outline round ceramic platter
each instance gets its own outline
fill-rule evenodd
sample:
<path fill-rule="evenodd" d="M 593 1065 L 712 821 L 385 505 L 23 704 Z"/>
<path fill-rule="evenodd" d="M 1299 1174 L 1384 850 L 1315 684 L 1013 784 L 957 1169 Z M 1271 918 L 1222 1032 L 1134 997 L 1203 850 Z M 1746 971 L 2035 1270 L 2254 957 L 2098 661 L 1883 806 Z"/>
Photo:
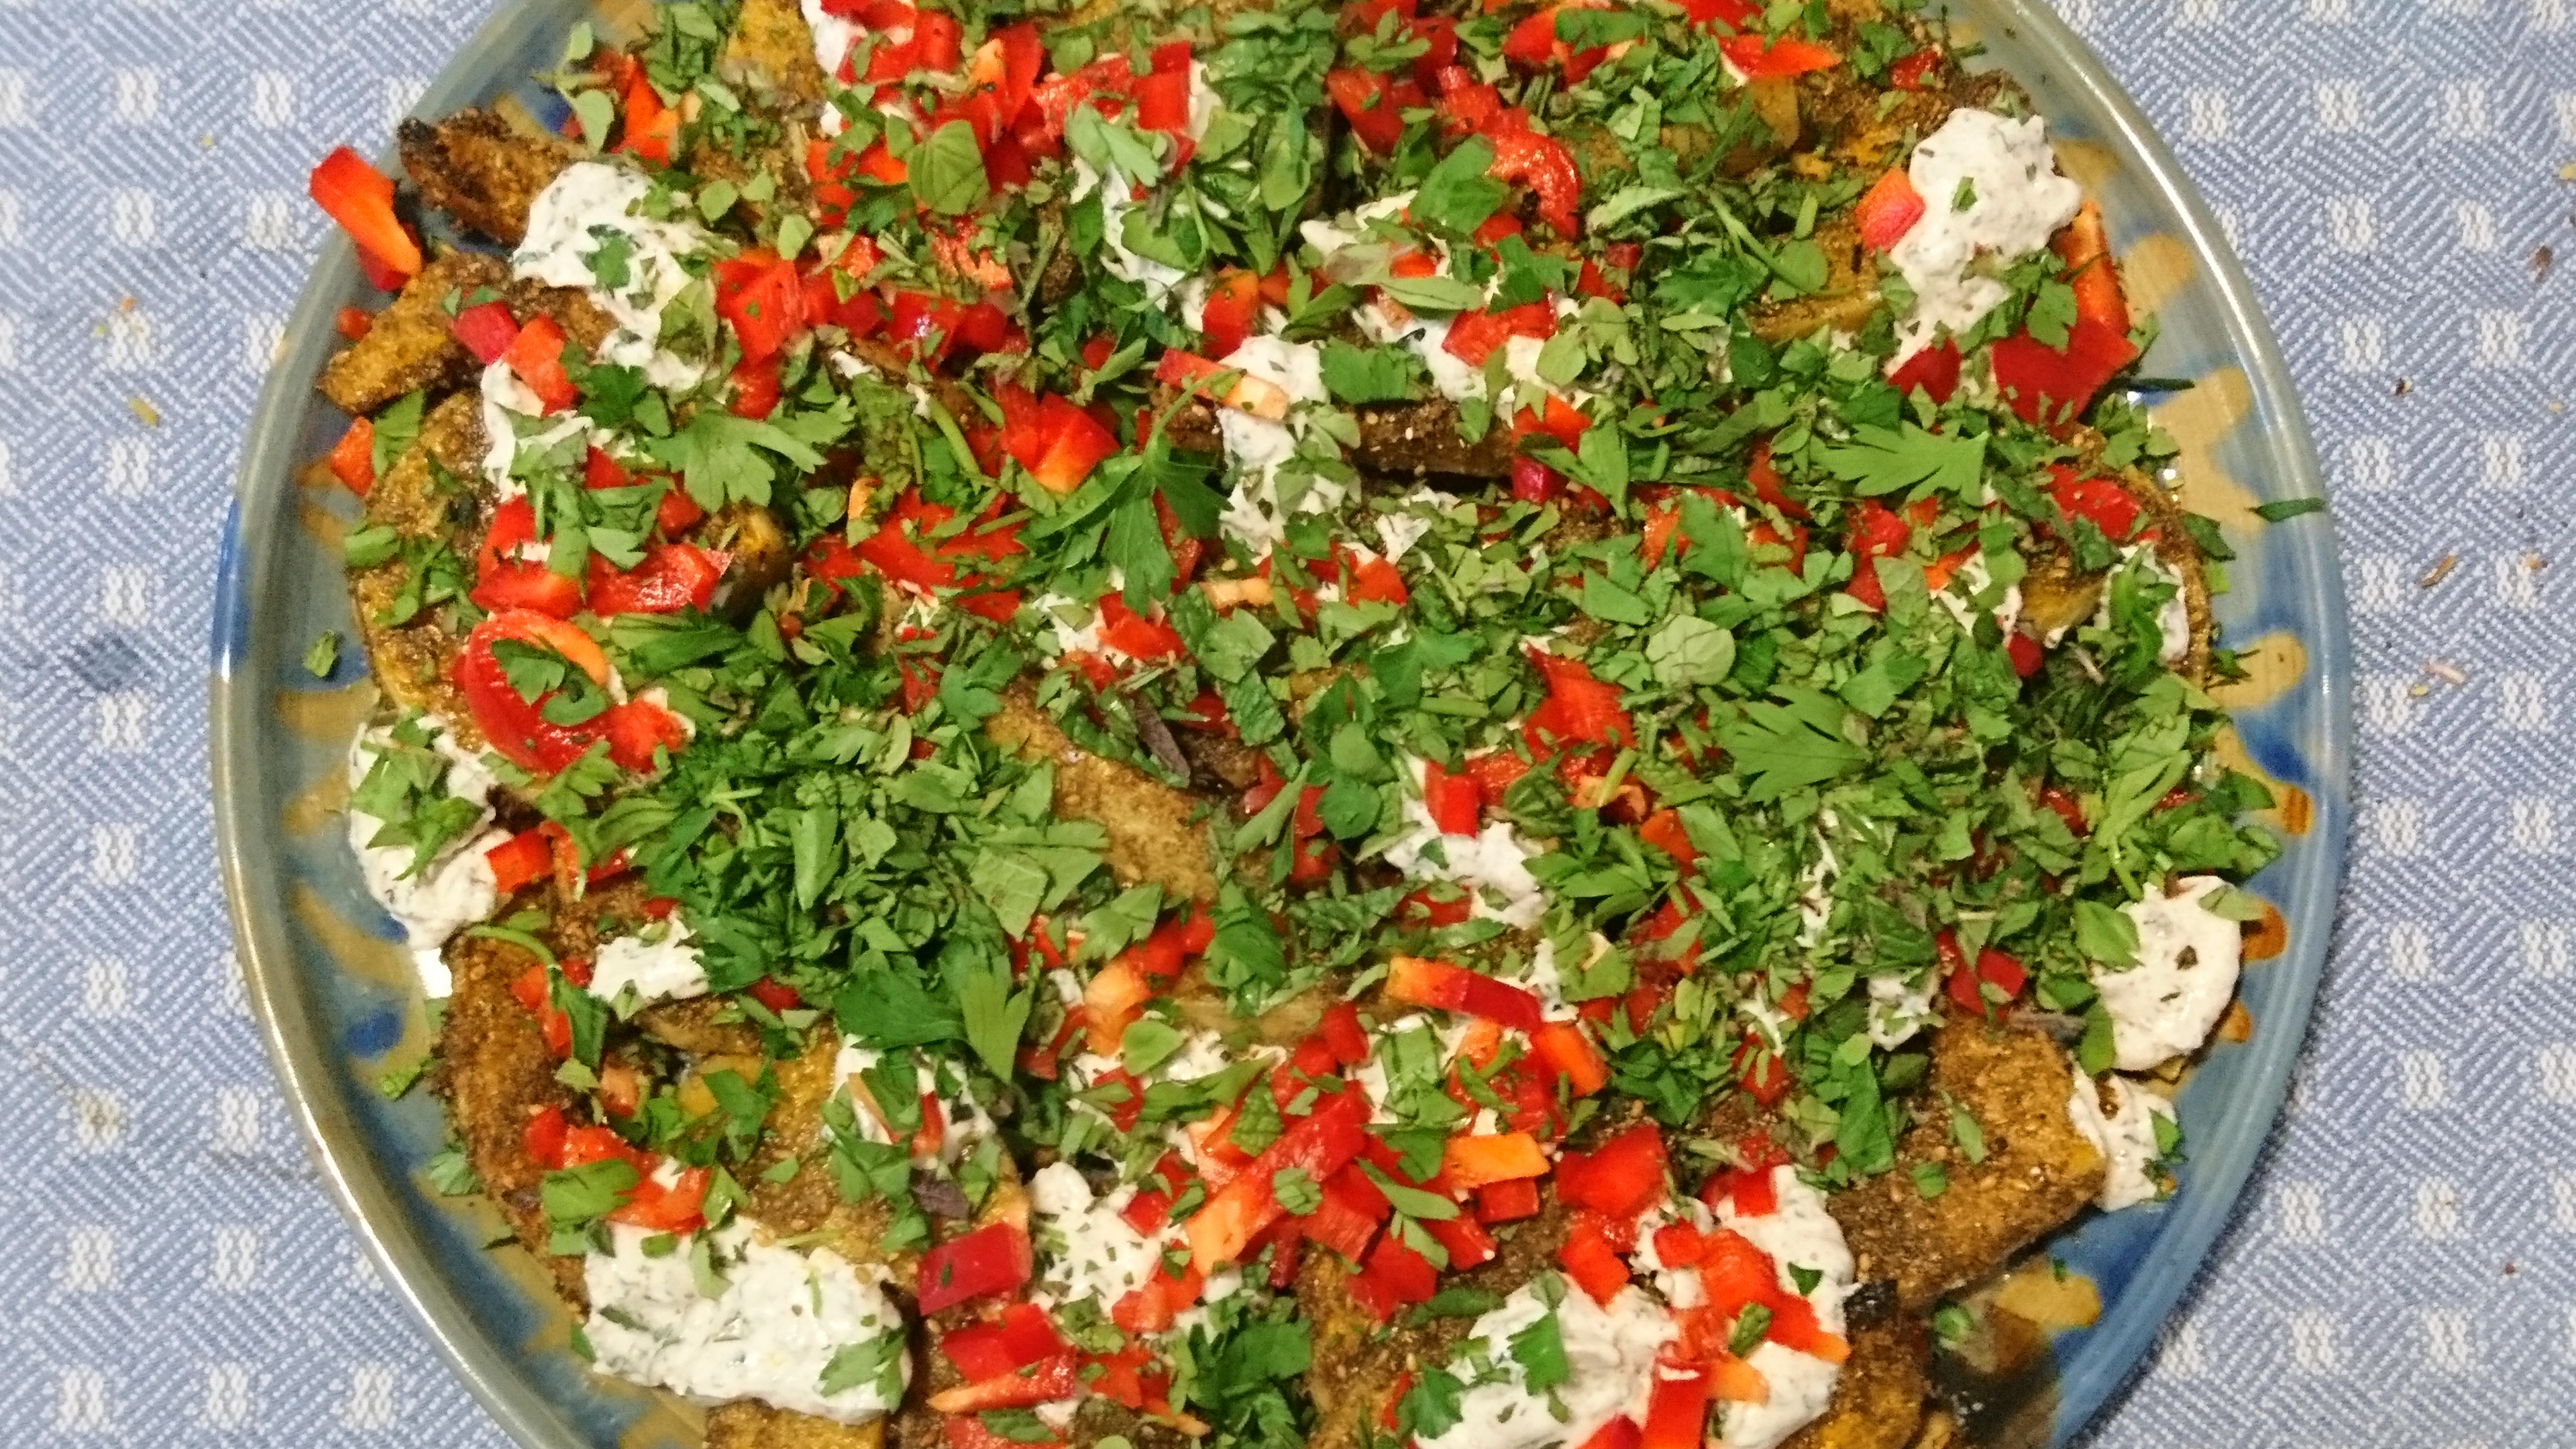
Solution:
<path fill-rule="evenodd" d="M 2006 1284 L 2004 1303 L 2041 1329 L 1971 1386 L 1990 1407 L 1971 1421 L 1972 1442 L 2034 1446 L 2069 1442 L 2126 1381 L 2222 1233 L 2284 1098 L 2330 938 L 2350 814 L 2349 644 L 2330 531 L 2321 517 L 2268 526 L 2251 511 L 2259 502 L 2320 494 L 2319 474 L 2281 356 L 2220 230 L 2140 113 L 2060 20 L 2036 0 L 1956 0 L 1952 18 L 2034 98 L 2068 171 L 2104 204 L 2133 301 L 2163 323 L 2144 373 L 2194 384 L 2149 398 L 2180 445 L 2184 501 L 2219 521 L 2237 554 L 2218 613 L 2228 641 L 2247 653 L 2252 678 L 2228 689 L 2246 767 L 2274 782 L 2287 852 L 2252 885 L 2287 922 L 2286 951 L 2247 970 L 2242 989 L 2251 1035 L 2216 1045 L 2179 1095 L 2190 1155 L 2172 1202 L 2093 1218 L 2049 1244 L 2050 1264 Z M 368 900 L 340 818 L 345 745 L 375 698 L 359 657 L 317 681 L 299 663 L 317 632 L 353 632 L 338 554 L 350 499 L 300 482 L 346 424 L 314 391 L 341 306 L 370 301 L 349 244 L 334 235 L 296 310 L 251 428 L 222 550 L 212 636 L 211 755 L 220 856 L 244 968 L 276 1070 L 325 1179 L 367 1246 L 467 1385 L 510 1434 L 533 1449 L 696 1442 L 696 1416 L 683 1405 L 591 1375 L 569 1349 L 570 1318 L 524 1253 L 484 1246 L 505 1233 L 490 1207 L 435 1194 L 422 1172 L 446 1137 L 439 1106 L 423 1092 L 388 1103 L 374 1086 L 385 1065 L 417 1059 L 429 1040 L 421 992 L 394 926 Z M 561 103 L 526 78 L 553 65 L 571 25 L 589 19 L 608 37 L 631 34 L 641 1 L 519 0 L 484 27 L 421 99 L 425 118 L 513 96 L 542 119 L 560 118 Z"/>

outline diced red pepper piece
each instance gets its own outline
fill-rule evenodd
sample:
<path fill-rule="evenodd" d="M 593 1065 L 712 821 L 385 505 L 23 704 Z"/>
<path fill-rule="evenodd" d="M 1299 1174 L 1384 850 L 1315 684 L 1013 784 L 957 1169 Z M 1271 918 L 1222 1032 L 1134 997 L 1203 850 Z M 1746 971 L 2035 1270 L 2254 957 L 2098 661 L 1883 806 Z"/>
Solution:
<path fill-rule="evenodd" d="M 1698 1449 L 1703 1440 L 1711 1391 L 1711 1376 L 1702 1364 L 1679 1365 L 1659 1364 L 1650 1390 L 1646 1421 L 1640 1432 L 1637 1449 Z"/>
<path fill-rule="evenodd" d="M 1560 1160 L 1556 1174 L 1557 1196 L 1571 1207 L 1592 1209 L 1612 1218 L 1629 1219 L 1665 1195 L 1666 1153 L 1660 1130 L 1651 1122 L 1640 1122 L 1614 1137 L 1592 1153 L 1567 1152 Z"/>
<path fill-rule="evenodd" d="M 1454 1136 L 1444 1144 L 1441 1177 L 1453 1189 L 1466 1192 L 1498 1181 L 1543 1178 L 1550 1169 L 1549 1159 L 1535 1137 L 1526 1131 L 1497 1134 Z"/>
<path fill-rule="evenodd" d="M 1322 1184 L 1322 1200 L 1315 1212 L 1300 1221 L 1303 1236 L 1355 1265 L 1361 1262 L 1389 1208 L 1384 1197 L 1353 1167 L 1346 1167 Z M 1371 1209 L 1370 1200 L 1375 1199 L 1376 1211 Z"/>
<path fill-rule="evenodd" d="M 1783 79 L 1840 65 L 1843 57 L 1828 47 L 1799 38 L 1783 36 L 1768 42 L 1759 34 L 1722 37 L 1718 44 L 1729 62 L 1749 80 Z"/>
<path fill-rule="evenodd" d="M 418 274 L 425 263 L 418 243 L 393 211 L 394 181 L 377 171 L 347 146 L 336 147 L 312 172 L 307 186 L 312 199 L 348 233 L 361 252 L 375 259 L 383 268 L 404 279 Z"/>
<path fill-rule="evenodd" d="M 1497 180 L 1528 186 L 1537 198 L 1539 216 L 1564 237 L 1573 238 L 1579 231 L 1575 208 L 1581 193 L 1581 177 L 1571 152 L 1559 141 L 1522 128 L 1488 135 L 1496 154 L 1487 174 Z"/>
<path fill-rule="evenodd" d="M 529 1158 L 539 1166 L 551 1170 L 559 1170 L 564 1164 L 564 1154 L 569 1125 L 564 1109 L 558 1105 L 548 1104 L 532 1115 L 523 1130 L 522 1146 Z"/>
<path fill-rule="evenodd" d="M 2098 203 L 2089 198 L 2082 203 L 2074 220 L 2052 239 L 2052 247 L 2063 264 L 2067 281 L 2075 293 L 2078 318 L 2091 320 L 2125 336 L 2131 325 L 2130 313 L 2110 250 L 2107 229 Z"/>
<path fill-rule="evenodd" d="M 1380 1238 L 1369 1254 L 1364 1272 L 1352 1285 L 1352 1291 L 1368 1304 L 1383 1303 L 1401 1306 L 1427 1301 L 1437 1290 L 1438 1270 L 1420 1253 L 1388 1235 Z M 1370 1290 L 1363 1295 L 1360 1282 L 1368 1283 Z"/>
<path fill-rule="evenodd" d="M 1548 755 L 1568 741 L 1621 748 L 1634 744 L 1634 725 L 1624 707 L 1620 689 L 1596 679 L 1582 661 L 1533 651 L 1530 660 L 1548 684 L 1548 698 L 1524 721 L 1524 735 L 1534 754 Z"/>
<path fill-rule="evenodd" d="M 1734 1059 L 1740 1087 L 1765 1107 L 1775 1105 L 1786 1095 L 1792 1080 L 1785 1062 L 1765 1044 L 1758 1034 L 1748 1031 L 1739 1043 Z"/>
<path fill-rule="evenodd" d="M 1621 1414 L 1609 1420 L 1584 1441 L 1580 1449 L 1638 1449 L 1642 1433 L 1634 1420 Z"/>
<path fill-rule="evenodd" d="M 1031 1244 L 1025 1229 L 1002 1220 L 925 1250 L 916 1275 L 916 1299 L 921 1312 L 927 1315 L 979 1297 L 1012 1291 L 1028 1280 L 1034 1263 Z"/>
<path fill-rule="evenodd" d="M 1558 1251 L 1559 1261 L 1572 1279 L 1598 1304 L 1607 1306 L 1630 1284 L 1630 1269 L 1608 1241 L 1597 1222 L 1587 1215 L 1575 1219 Z"/>
<path fill-rule="evenodd" d="M 1540 1060 L 1569 1081 L 1575 1096 L 1588 1096 L 1607 1086 L 1611 1077 L 1608 1065 L 1579 1024 L 1571 1022 L 1549 1022 L 1541 1025 L 1532 1035 L 1533 1048 Z"/>
<path fill-rule="evenodd" d="M 523 325 L 505 357 L 512 372 L 536 395 L 547 415 L 564 410 L 578 401 L 579 393 L 561 361 L 568 340 L 560 325 L 552 318 L 541 313 Z"/>
<path fill-rule="evenodd" d="M 1918 351 L 1890 374 L 1889 382 L 1908 397 L 1919 387 L 1936 403 L 1946 404 L 1957 391 L 1963 367 L 1963 358 L 1955 341 L 1945 338 Z"/>
<path fill-rule="evenodd" d="M 1464 1271 L 1490 1261 L 1498 1255 L 1498 1244 L 1475 1217 L 1463 1214 L 1454 1218 L 1442 1220 L 1427 1220 L 1421 1225 L 1448 1254 L 1450 1271 Z"/>
<path fill-rule="evenodd" d="M 652 770 L 657 751 L 677 754 L 690 739 L 687 725 L 678 715 L 646 698 L 636 697 L 611 707 L 599 718 L 600 731 L 609 744 L 608 757 L 622 768 L 640 773 Z"/>
<path fill-rule="evenodd" d="M 1476 1190 L 1476 1214 L 1480 1222 L 1491 1224 L 1522 1220 L 1536 1215 L 1541 1209 L 1540 1189 L 1537 1179 L 1512 1179 L 1488 1184 Z"/>
<path fill-rule="evenodd" d="M 1369 149 L 1382 155 L 1391 153 L 1400 142 L 1404 127 L 1399 104 L 1391 97 L 1388 78 L 1380 73 L 1357 67 L 1331 70 L 1325 78 L 1326 89 L 1354 133 Z"/>
<path fill-rule="evenodd" d="M 1369 1060 L 1371 1047 L 1355 1006 L 1344 1000 L 1327 1007 L 1318 1028 L 1318 1034 L 1331 1050 L 1337 1062 L 1345 1066 L 1357 1065 Z"/>
<path fill-rule="evenodd" d="M 505 638 L 553 649 L 603 687 L 609 674 L 606 656 L 597 643 L 579 629 L 559 619 L 532 610 L 516 609 L 494 614 L 476 626 L 448 672 L 490 747 L 523 769 L 548 776 L 584 753 L 592 742 L 592 734 L 551 723 L 542 717 L 543 704 L 555 696 L 551 690 L 534 701 L 522 699 L 493 655 L 492 644 Z"/>
<path fill-rule="evenodd" d="M 1888 78 L 1890 86 L 1900 90 L 1917 91 L 1935 88 L 1942 62 L 1938 49 L 1927 47 L 1900 58 L 1889 67 Z"/>
<path fill-rule="evenodd" d="M 1425 807 L 1436 827 L 1445 835 L 1472 836 L 1478 834 L 1483 801 L 1482 790 L 1470 774 L 1449 774 L 1437 761 L 1425 761 L 1422 789 Z"/>
<path fill-rule="evenodd" d="M 495 300 L 464 308 L 451 320 L 450 334 L 486 367 L 509 355 L 521 329 L 506 303 Z"/>
<path fill-rule="evenodd" d="M 727 555 L 686 543 L 649 543 L 642 559 L 633 570 L 617 571 L 597 552 L 589 558 L 589 603 L 593 611 L 603 617 L 624 613 L 670 614 L 689 609 L 705 610 L 710 607 L 728 562 Z"/>
<path fill-rule="evenodd" d="M 2051 497 L 2070 521 L 2080 519 L 2092 522 L 2112 543 L 2126 542 L 2135 530 L 2143 511 L 2141 503 L 2115 480 L 2101 477 L 2079 478 L 2073 468 L 2061 464 L 2052 466 Z"/>
<path fill-rule="evenodd" d="M 1223 396 L 1214 398 L 1219 404 L 1253 415 L 1276 421 L 1285 419 L 1292 401 L 1286 390 L 1265 378 L 1239 371 Z M 1164 352 L 1156 371 L 1156 382 L 1210 396 L 1213 379 L 1234 370 L 1195 354 L 1174 349 Z"/>
<path fill-rule="evenodd" d="M 335 315 L 335 329 L 343 338 L 352 342 L 363 340 L 372 329 L 375 314 L 354 306 L 340 308 Z"/>
<path fill-rule="evenodd" d="M 2006 1009 L 2027 983 L 2028 971 L 2015 957 L 1989 946 L 1980 950 L 1972 970 L 1954 934 L 1945 928 L 1936 934 L 1937 951 L 1950 1002 L 1962 1012 L 1985 1017 Z M 1990 1001 L 1984 988 L 1991 986 L 2002 998 L 2000 1003 Z"/>
<path fill-rule="evenodd" d="M 1443 342 L 1443 350 L 1474 366 L 1481 366 L 1494 351 L 1506 345 L 1511 337 L 1550 338 L 1557 331 L 1554 307 L 1542 300 L 1498 312 L 1480 311 L 1464 312 L 1455 317 Z"/>
<path fill-rule="evenodd" d="M 940 1349 L 970 1382 L 982 1381 L 1035 1364 L 1064 1351 L 1065 1345 L 1044 1308 L 1032 1303 L 1014 1303 L 1005 1308 L 1000 1318 L 952 1330 L 940 1338 Z"/>
<path fill-rule="evenodd" d="M 1294 1122 L 1244 1170 L 1215 1191 L 1187 1225 L 1194 1268 L 1203 1273 L 1237 1259 L 1253 1238 L 1284 1212 L 1271 1189 L 1276 1173 L 1294 1166 L 1319 1181 L 1339 1171 L 1358 1155 L 1368 1137 L 1364 1127 L 1370 1110 L 1365 1094 L 1352 1090 L 1326 1096 L 1311 1115 Z"/>
<path fill-rule="evenodd" d="M 943 1414 L 966 1414 L 998 1409 L 1026 1407 L 1071 1397 L 1078 1391 L 1078 1356 L 1068 1349 L 1049 1356 L 1024 1368 L 1011 1370 L 933 1394 L 928 1401 L 929 1408 Z"/>
<path fill-rule="evenodd" d="M 1862 243 L 1879 251 L 1891 251 L 1925 214 L 1928 206 L 1903 167 L 1888 169 L 1860 200 L 1854 214 Z"/>
<path fill-rule="evenodd" d="M 328 455 L 327 464 L 334 476 L 360 498 L 367 497 L 375 480 L 373 459 L 374 429 L 370 418 L 360 417 L 353 420 Z"/>
<path fill-rule="evenodd" d="M 505 897 L 527 884 L 550 875 L 552 857 L 551 844 L 541 831 L 531 829 L 521 832 L 502 844 L 489 848 L 485 853 L 494 875 L 497 890 Z"/>
<path fill-rule="evenodd" d="M 756 362 L 779 353 L 806 326 L 803 283 L 793 264 L 764 249 L 755 249 L 716 262 L 712 273 L 717 314 L 733 327 L 747 361 Z"/>
<path fill-rule="evenodd" d="M 1230 356 L 1256 329 L 1263 300 L 1260 279 L 1248 271 L 1237 268 L 1219 273 L 1201 310 L 1200 329 L 1206 338 L 1208 351 L 1218 357 Z"/>
<path fill-rule="evenodd" d="M 1912 539 L 1912 528 L 1903 517 L 1872 499 L 1855 501 L 1846 517 L 1847 542 L 1854 557 L 1853 575 L 1846 592 L 1874 612 L 1882 611 L 1887 603 L 1874 566 L 1875 559 L 1902 554 Z"/>
<path fill-rule="evenodd" d="M 1039 483 L 1057 496 L 1069 495 L 1085 483 L 1096 466 L 1119 451 L 1118 439 L 1091 415 L 1060 396 L 1050 395 L 1040 402 L 1043 425 L 1052 430 L 1052 440 L 1045 454 L 1030 471 Z"/>
<path fill-rule="evenodd" d="M 2070 328 L 2065 348 L 2049 348 L 2024 331 L 1992 343 L 1989 356 L 1995 382 L 2024 422 L 2053 427 L 2082 414 L 2113 377 L 2137 359 L 2138 351 L 2126 333 L 2101 320 L 2079 316 Z"/>

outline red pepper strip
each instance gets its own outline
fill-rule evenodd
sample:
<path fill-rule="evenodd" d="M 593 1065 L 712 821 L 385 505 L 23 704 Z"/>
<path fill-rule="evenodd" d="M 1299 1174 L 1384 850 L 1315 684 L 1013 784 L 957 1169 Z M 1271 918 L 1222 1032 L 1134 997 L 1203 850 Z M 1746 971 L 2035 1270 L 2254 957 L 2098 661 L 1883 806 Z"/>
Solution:
<path fill-rule="evenodd" d="M 1201 312 L 1200 329 L 1206 340 L 1208 352 L 1218 357 L 1230 356 L 1256 329 L 1263 300 L 1260 279 L 1247 270 L 1238 268 L 1225 270 L 1217 276 Z"/>
<path fill-rule="evenodd" d="M 1534 1217 L 1541 1209 L 1540 1187 L 1536 1179 L 1513 1179 L 1486 1185 L 1476 1191 L 1476 1215 L 1481 1223 L 1495 1224 Z"/>
<path fill-rule="evenodd" d="M 653 543 L 633 570 L 620 571 L 612 568 L 602 556 L 593 552 L 588 563 L 589 600 L 592 611 L 603 617 L 624 613 L 670 614 L 689 609 L 709 609 L 729 559 L 726 554 L 685 543 Z"/>
<path fill-rule="evenodd" d="M 1534 1049 L 1539 1058 L 1557 1073 L 1570 1081 L 1575 1096 L 1588 1096 L 1608 1085 L 1610 1075 L 1607 1063 L 1585 1034 L 1579 1024 L 1568 1022 L 1544 1023 L 1532 1036 Z"/>
<path fill-rule="evenodd" d="M 1830 48 L 1798 38 L 1783 37 L 1768 43 L 1758 34 L 1722 37 L 1718 43 L 1727 60 L 1749 80 L 1783 79 L 1840 65 L 1842 57 Z"/>
<path fill-rule="evenodd" d="M 806 325 L 803 282 L 793 264 L 764 249 L 755 249 L 716 262 L 712 271 L 716 311 L 735 331 L 746 361 L 757 362 L 778 354 Z"/>
<path fill-rule="evenodd" d="M 1348 1166 L 1322 1184 L 1322 1200 L 1316 1211 L 1301 1221 L 1301 1231 L 1308 1240 L 1331 1251 L 1353 1264 L 1359 1264 L 1391 1207 L 1382 1194 L 1354 1168 Z M 1371 1210 L 1372 1198 L 1378 1207 Z"/>
<path fill-rule="evenodd" d="M 1365 1126 L 1370 1107 L 1364 1094 L 1354 1090 L 1327 1095 L 1312 1114 L 1295 1122 L 1244 1170 L 1215 1192 L 1187 1226 L 1194 1267 L 1202 1273 L 1236 1260 L 1252 1239 L 1285 1211 L 1272 1192 L 1275 1173 L 1293 1167 L 1320 1181 L 1339 1171 L 1358 1155 L 1367 1137 Z"/>
<path fill-rule="evenodd" d="M 1685 1365 L 1658 1364 L 1650 1392 L 1646 1420 L 1638 1439 L 1638 1449 L 1697 1449 L 1704 1438 L 1712 1376 L 1702 1364 Z"/>
<path fill-rule="evenodd" d="M 996 1222 L 952 1240 L 932 1246 L 924 1253 L 916 1275 L 916 1299 L 922 1314 L 934 1313 L 975 1298 L 1013 1290 L 1027 1281 L 1033 1266 L 1032 1248 L 1025 1229 L 1006 1221 Z"/>
<path fill-rule="evenodd" d="M 554 573 L 544 562 L 522 558 L 521 550 L 536 542 L 533 504 L 522 496 L 497 507 L 477 555 L 477 582 L 469 596 L 477 606 L 496 613 L 512 609 L 529 609 L 558 618 L 569 618 L 580 610 L 583 600 L 582 581 Z"/>
<path fill-rule="evenodd" d="M 1413 81 L 1391 83 L 1386 76 L 1366 69 L 1348 68 L 1327 72 L 1325 87 L 1355 135 L 1370 150 L 1382 155 L 1391 153 L 1401 141 L 1404 129 L 1402 111 L 1409 105 L 1420 106 L 1424 99 Z"/>
<path fill-rule="evenodd" d="M 1660 1131 L 1652 1122 L 1641 1122 L 1616 1136 L 1592 1153 L 1567 1152 L 1561 1159 L 1556 1172 L 1557 1196 L 1571 1207 L 1593 1209 L 1612 1218 L 1629 1219 L 1663 1196 L 1665 1190 L 1666 1154 Z"/>
<path fill-rule="evenodd" d="M 2144 511 L 2141 504 L 2122 485 L 2108 478 L 2078 478 L 2072 467 L 2052 464 L 2051 497 L 2070 521 L 2081 519 L 2092 522 L 2112 543 L 2128 541 Z"/>
<path fill-rule="evenodd" d="M 489 746 L 522 769 L 550 775 L 585 752 L 595 735 L 543 720 L 541 710 L 551 691 L 532 702 L 521 698 L 492 653 L 493 644 L 503 638 L 553 649 L 603 687 L 609 674 L 606 656 L 590 637 L 566 622 L 531 610 L 512 610 L 492 615 L 474 628 L 449 671 Z"/>
<path fill-rule="evenodd" d="M 2095 321 L 2125 336 L 2132 322 L 2115 265 L 2111 257 L 2106 226 L 2097 201 L 2084 200 L 2075 219 L 2052 239 L 2052 247 L 2063 263 L 2067 280 L 2076 294 L 2077 317 Z"/>
<path fill-rule="evenodd" d="M 382 267 L 404 279 L 419 274 L 425 262 L 418 244 L 393 210 L 394 183 L 363 160 L 348 146 L 335 149 L 312 172 L 307 186 L 312 199 L 348 233 L 361 252 L 375 259 Z"/>
<path fill-rule="evenodd" d="M 1912 529 L 1905 519 L 1874 500 L 1864 499 L 1854 503 L 1847 520 L 1848 542 L 1855 559 L 1848 594 L 1875 613 L 1885 609 L 1886 599 L 1874 566 L 1875 559 L 1902 554 L 1911 540 Z"/>

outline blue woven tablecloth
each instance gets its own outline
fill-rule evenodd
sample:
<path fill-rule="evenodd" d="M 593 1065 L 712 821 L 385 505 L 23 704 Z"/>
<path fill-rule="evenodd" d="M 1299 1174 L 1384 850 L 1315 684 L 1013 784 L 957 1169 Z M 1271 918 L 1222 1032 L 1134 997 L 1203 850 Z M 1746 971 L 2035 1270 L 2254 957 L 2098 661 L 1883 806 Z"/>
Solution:
<path fill-rule="evenodd" d="M 2234 237 L 2289 354 L 2333 484 L 2360 665 L 2360 820 L 2340 934 L 2293 1105 L 2233 1230 L 2142 1377 L 2100 1430 L 2101 1446 L 2515 1446 L 2567 1442 L 2576 1382 L 2576 881 L 2570 572 L 2576 564 L 2576 196 L 2576 0 L 2058 0 L 2167 134 Z M 373 152 L 490 0 L 0 0 L 0 1129 L 0 1444 L 503 1444 L 357 1251 L 292 1136 L 242 998 L 211 860 L 202 707 L 214 542 L 253 398 L 324 226 L 301 194 L 312 161 L 342 140 Z"/>

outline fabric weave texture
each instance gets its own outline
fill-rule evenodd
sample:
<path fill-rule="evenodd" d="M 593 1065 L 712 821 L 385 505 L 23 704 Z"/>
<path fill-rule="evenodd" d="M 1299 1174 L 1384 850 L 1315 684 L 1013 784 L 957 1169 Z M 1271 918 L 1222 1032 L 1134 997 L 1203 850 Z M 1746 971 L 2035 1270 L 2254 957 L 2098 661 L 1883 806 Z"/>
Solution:
<path fill-rule="evenodd" d="M 2562 1441 L 2576 1380 L 2576 755 L 2566 733 L 2576 696 L 2576 424 L 2576 64 L 2575 0 L 2056 0 L 2159 125 L 2229 229 L 2289 356 L 2330 477 L 2360 664 L 2359 826 L 2337 944 L 2292 1104 L 2233 1227 L 2138 1379 L 2095 1430 L 2100 1449 L 2220 1446 L 2520 1446 Z M 0 1119 L 14 1126 L 0 1281 L 0 1441 L 12 1445 L 504 1445 L 355 1247 L 293 1135 L 244 1002 L 212 863 L 202 700 L 215 545 L 255 395 L 326 225 L 302 195 L 305 172 L 334 143 L 380 153 L 395 121 L 493 6 L 486 0 L 0 0 Z"/>

